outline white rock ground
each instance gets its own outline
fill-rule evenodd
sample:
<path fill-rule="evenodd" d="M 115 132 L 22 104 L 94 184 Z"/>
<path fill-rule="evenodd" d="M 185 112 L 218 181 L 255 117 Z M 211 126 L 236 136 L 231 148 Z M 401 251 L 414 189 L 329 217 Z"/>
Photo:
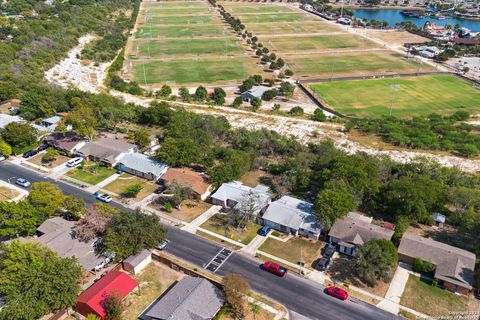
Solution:
<path fill-rule="evenodd" d="M 342 125 L 330 123 L 321 123 L 308 120 L 258 113 L 224 107 L 217 107 L 175 102 L 188 108 L 193 112 L 223 116 L 230 122 L 233 127 L 244 127 L 250 129 L 266 128 L 288 136 L 293 136 L 303 143 L 325 139 L 332 139 L 337 147 L 351 154 L 361 152 L 376 156 L 387 156 L 397 162 L 404 163 L 413 161 L 419 158 L 424 158 L 436 161 L 442 165 L 450 167 L 456 167 L 465 172 L 475 173 L 480 171 L 480 160 L 468 159 L 454 156 L 433 154 L 425 152 L 390 150 L 381 150 L 363 146 L 349 139 L 348 135 L 342 131 Z M 104 92 L 108 90 L 103 83 L 110 63 L 104 63 L 97 66 L 93 63 L 81 61 L 77 56 L 87 44 L 96 38 L 92 35 L 85 35 L 79 39 L 79 44 L 69 52 L 67 57 L 51 69 L 46 72 L 45 77 L 51 83 L 65 88 L 72 87 L 93 93 Z M 131 102 L 148 107 L 152 99 L 135 96 L 109 89 L 109 93 L 122 99 L 126 102 Z"/>

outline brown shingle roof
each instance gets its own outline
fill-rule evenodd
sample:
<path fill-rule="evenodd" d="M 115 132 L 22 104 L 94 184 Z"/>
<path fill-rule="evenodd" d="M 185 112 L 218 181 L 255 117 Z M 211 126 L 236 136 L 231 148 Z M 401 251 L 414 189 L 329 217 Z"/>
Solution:
<path fill-rule="evenodd" d="M 418 257 L 422 259 L 430 262 L 436 265 L 436 269 L 434 277 L 466 288 L 471 289 L 473 282 L 476 255 L 470 252 L 444 243 L 429 239 L 410 233 L 405 233 L 402 238 L 398 249 L 398 253 L 412 258 Z"/>
<path fill-rule="evenodd" d="M 336 221 L 330 230 L 329 236 L 334 237 L 345 243 L 352 243 L 356 245 L 361 245 L 370 240 L 376 238 L 390 240 L 393 235 L 394 231 L 357 219 L 353 219 L 349 217 L 345 217 Z"/>
<path fill-rule="evenodd" d="M 172 168 L 168 169 L 166 173 L 162 177 L 163 180 L 169 183 L 177 183 L 182 186 L 191 188 L 195 192 L 200 195 L 202 195 L 206 193 L 210 185 L 208 176 L 204 174 L 199 173 L 189 168 L 184 167 L 182 168 Z"/>

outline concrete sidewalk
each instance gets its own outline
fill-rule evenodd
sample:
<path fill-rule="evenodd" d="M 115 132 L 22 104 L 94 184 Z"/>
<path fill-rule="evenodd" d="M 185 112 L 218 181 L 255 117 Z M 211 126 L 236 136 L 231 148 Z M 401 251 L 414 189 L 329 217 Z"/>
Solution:
<path fill-rule="evenodd" d="M 121 176 L 119 175 L 121 174 L 116 173 L 107 178 L 95 185 L 87 188 L 86 191 L 93 193 L 98 191 L 102 188 L 106 186 L 114 181 Z"/>
<path fill-rule="evenodd" d="M 257 235 L 254 239 L 252 239 L 248 245 L 242 249 L 242 251 L 250 255 L 255 256 L 256 253 L 260 246 L 268 239 L 269 235 L 272 231 L 273 230 L 270 230 L 268 235 L 266 236 Z"/>

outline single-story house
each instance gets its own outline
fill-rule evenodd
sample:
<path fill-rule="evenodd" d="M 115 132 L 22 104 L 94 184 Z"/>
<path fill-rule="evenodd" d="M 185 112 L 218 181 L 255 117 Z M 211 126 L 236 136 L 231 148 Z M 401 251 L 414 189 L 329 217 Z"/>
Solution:
<path fill-rule="evenodd" d="M 187 187 L 191 189 L 203 200 L 207 198 L 210 193 L 211 184 L 210 179 L 206 174 L 199 173 L 191 169 L 186 167 L 180 168 L 169 168 L 163 175 L 160 180 L 162 184 L 168 187 L 173 185 L 176 183 L 184 187 Z"/>
<path fill-rule="evenodd" d="M 246 102 L 250 101 L 254 98 L 256 98 L 261 99 L 263 95 L 266 91 L 273 89 L 272 88 L 264 86 L 253 86 L 252 88 L 245 92 L 241 93 L 242 100 Z"/>
<path fill-rule="evenodd" d="M 122 262 L 124 270 L 129 272 L 133 274 L 137 274 L 141 272 L 152 260 L 151 253 L 149 250 L 145 249 L 140 252 L 127 258 Z"/>
<path fill-rule="evenodd" d="M 138 286 L 137 282 L 124 272 L 114 270 L 109 272 L 109 273 L 96 282 L 86 290 L 77 298 L 76 309 L 79 313 L 86 317 L 90 314 L 94 314 L 98 316 L 102 319 L 105 319 L 107 315 L 104 306 L 106 300 L 111 294 L 116 294 L 118 298 L 123 299 Z"/>
<path fill-rule="evenodd" d="M 71 131 L 67 132 L 54 132 L 47 136 L 44 140 L 45 143 L 54 148 L 60 151 L 70 155 L 76 153 L 80 149 L 85 146 L 88 141 L 88 138 L 84 137 L 77 136 L 74 132 Z"/>
<path fill-rule="evenodd" d="M 438 284 L 445 287 L 451 291 L 467 295 L 472 290 L 474 279 L 474 272 L 476 257 L 473 253 L 441 242 L 426 238 L 407 232 L 402 237 L 398 250 L 399 260 L 406 263 L 413 265 L 415 258 L 419 257 L 423 260 L 428 261 L 436 266 L 434 278 L 438 280 Z"/>
<path fill-rule="evenodd" d="M 117 167 L 120 170 L 137 176 L 143 178 L 154 181 L 157 181 L 162 175 L 166 173 L 169 168 L 169 166 L 155 159 L 139 153 L 129 153 L 124 155 L 118 162 Z"/>
<path fill-rule="evenodd" d="M 271 203 L 266 210 L 262 217 L 263 224 L 279 231 L 293 234 L 297 236 L 300 235 L 317 239 L 319 239 L 322 228 L 319 219 L 314 213 L 313 204 L 308 202 L 304 201 L 288 196 L 285 196 Z"/>
<path fill-rule="evenodd" d="M 329 243 L 332 244 L 337 245 L 339 252 L 351 256 L 356 256 L 359 247 L 371 239 L 383 239 L 390 240 L 394 234 L 394 230 L 386 228 L 367 222 L 362 219 L 358 219 L 353 215 L 348 215 L 344 218 L 336 220 L 329 232 Z"/>
<path fill-rule="evenodd" d="M 126 154 L 134 152 L 136 148 L 133 144 L 125 142 L 124 141 L 111 138 L 101 138 L 100 140 L 94 141 L 89 142 L 77 152 L 78 155 L 90 160 L 101 162 L 108 166 L 115 166 L 122 157 Z"/>
<path fill-rule="evenodd" d="M 8 124 L 13 123 L 26 123 L 26 120 L 19 116 L 14 116 L 6 114 L 0 114 L 0 129 L 1 129 L 5 128 Z"/>
<path fill-rule="evenodd" d="M 75 257 L 80 265 L 88 272 L 102 263 L 105 259 L 101 256 L 96 254 L 94 244 L 97 239 L 94 239 L 88 242 L 85 242 L 73 237 L 72 230 L 75 226 L 75 222 L 66 220 L 60 217 L 54 217 L 47 220 L 37 228 L 37 233 L 38 237 L 33 240 L 57 252 L 60 257 Z"/>
<path fill-rule="evenodd" d="M 254 189 L 237 181 L 232 181 L 234 182 L 223 183 L 211 197 L 211 202 L 215 205 L 219 205 L 226 209 L 241 210 L 244 205 L 254 206 L 256 214 L 263 212 L 271 201 L 271 195 L 267 186 L 261 185 L 257 185 Z"/>
<path fill-rule="evenodd" d="M 191 320 L 202 320 L 213 319 L 225 302 L 224 294 L 216 287 L 206 279 L 187 276 L 179 281 L 158 300 L 151 305 L 147 309 L 139 318 L 143 320 L 168 320 L 172 319 Z"/>

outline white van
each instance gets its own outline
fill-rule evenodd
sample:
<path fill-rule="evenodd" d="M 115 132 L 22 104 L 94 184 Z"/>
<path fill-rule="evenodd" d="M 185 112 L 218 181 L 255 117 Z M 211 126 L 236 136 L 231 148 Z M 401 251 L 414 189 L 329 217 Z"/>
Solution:
<path fill-rule="evenodd" d="M 81 157 L 78 157 L 74 158 L 68 161 L 67 164 L 68 167 L 74 167 L 78 165 L 83 162 L 83 158 Z"/>

